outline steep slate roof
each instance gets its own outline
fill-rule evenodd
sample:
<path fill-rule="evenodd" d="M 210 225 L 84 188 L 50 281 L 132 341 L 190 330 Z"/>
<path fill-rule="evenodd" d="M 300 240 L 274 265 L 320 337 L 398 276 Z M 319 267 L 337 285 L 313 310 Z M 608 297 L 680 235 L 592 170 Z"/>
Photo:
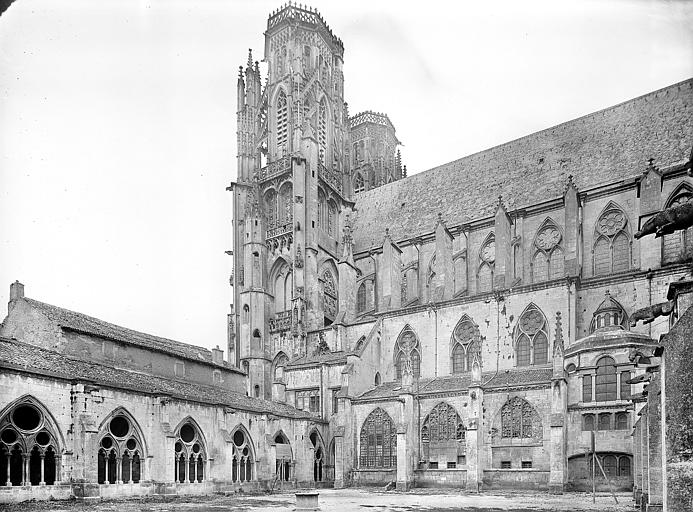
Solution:
<path fill-rule="evenodd" d="M 495 372 L 487 372 L 482 374 L 483 389 L 501 388 L 508 386 L 514 387 L 518 386 L 550 383 L 552 375 L 552 368 L 543 367 L 541 368 L 530 368 L 502 370 L 495 374 Z M 471 383 L 471 373 L 440 377 L 429 379 L 420 379 L 418 393 L 422 395 L 468 390 Z M 395 397 L 402 393 L 402 386 L 399 381 L 384 383 L 361 394 L 356 400 L 365 400 Z"/>
<path fill-rule="evenodd" d="M 161 377 L 139 372 L 117 368 L 72 357 L 32 345 L 0 337 L 0 367 L 38 375 L 69 380 L 84 380 L 108 387 L 145 394 L 166 395 L 174 398 L 212 405 L 220 405 L 262 414 L 268 414 L 296 418 L 314 419 L 311 415 L 286 404 L 250 397 L 218 387 Z"/>
<path fill-rule="evenodd" d="M 123 327 L 83 314 L 25 297 L 18 300 L 24 300 L 31 306 L 44 314 L 52 321 L 63 328 L 83 333 L 97 336 L 125 343 L 159 351 L 199 362 L 221 366 L 227 369 L 234 370 L 231 366 L 213 364 L 211 351 L 205 348 L 192 345 L 140 332 Z"/>
<path fill-rule="evenodd" d="M 451 162 L 421 173 L 357 194 L 354 236 L 357 252 L 382 244 L 386 225 L 393 239 L 399 241 L 433 232 L 439 211 L 449 227 L 494 215 L 500 194 L 509 210 L 562 197 L 568 176 L 572 174 L 579 190 L 639 176 L 646 167 L 649 158 L 655 158 L 655 164 L 661 167 L 686 160 L 693 144 L 693 78 L 620 104 Z"/>

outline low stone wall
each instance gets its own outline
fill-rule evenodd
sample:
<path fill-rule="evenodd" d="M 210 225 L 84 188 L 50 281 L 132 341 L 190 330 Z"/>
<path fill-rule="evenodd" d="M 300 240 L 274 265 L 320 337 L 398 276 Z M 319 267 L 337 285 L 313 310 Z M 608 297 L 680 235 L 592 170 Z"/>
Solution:
<path fill-rule="evenodd" d="M 414 482 L 416 487 L 447 487 L 464 488 L 466 484 L 467 469 L 429 469 L 427 470 L 415 470 L 414 475 Z"/>
<path fill-rule="evenodd" d="M 396 481 L 396 469 L 390 470 L 354 470 L 352 474 L 352 481 L 354 486 L 383 486 L 391 482 Z"/>
<path fill-rule="evenodd" d="M 60 500 L 69 499 L 72 495 L 72 489 L 70 484 L 55 484 L 57 485 L 33 486 L 0 486 L 0 504 L 7 503 L 16 503 L 32 499 L 39 500 Z"/>
<path fill-rule="evenodd" d="M 549 476 L 550 472 L 545 470 L 529 469 L 488 469 L 483 471 L 483 484 L 484 488 L 525 489 L 539 489 L 544 490 L 548 489 Z"/>
<path fill-rule="evenodd" d="M 61 484 L 41 486 L 0 486 L 0 503 L 15 503 L 30 500 L 64 500 L 74 498 L 81 500 L 115 499 L 129 497 L 155 495 L 207 495 L 216 492 L 222 492 L 233 493 L 241 489 L 247 492 L 258 492 L 267 487 L 265 482 L 254 481 L 242 483 L 210 482 L 194 483 L 148 482 L 117 484 L 75 483 L 69 484 L 65 483 Z"/>

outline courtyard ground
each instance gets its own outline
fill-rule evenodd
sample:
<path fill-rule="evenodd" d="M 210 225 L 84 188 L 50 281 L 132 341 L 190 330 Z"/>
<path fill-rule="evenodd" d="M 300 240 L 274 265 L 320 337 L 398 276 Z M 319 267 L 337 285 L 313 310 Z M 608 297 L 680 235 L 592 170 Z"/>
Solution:
<path fill-rule="evenodd" d="M 462 493 L 451 490 L 439 490 L 416 489 L 409 492 L 386 492 L 378 490 L 356 489 L 320 490 L 320 511 L 325 512 L 412 512 L 416 511 L 437 512 L 486 512 L 585 511 L 620 512 L 633 509 L 631 495 L 627 493 L 617 494 L 619 505 L 615 504 L 611 495 L 600 493 L 593 504 L 591 494 L 575 493 L 556 495 L 542 493 L 514 492 L 483 493 L 478 495 Z M 271 495 L 241 495 L 194 497 L 151 498 L 92 502 L 65 501 L 35 502 L 0 506 L 1 512 L 169 512 L 270 512 L 291 511 L 295 509 L 295 497 L 293 493 L 276 493 Z"/>

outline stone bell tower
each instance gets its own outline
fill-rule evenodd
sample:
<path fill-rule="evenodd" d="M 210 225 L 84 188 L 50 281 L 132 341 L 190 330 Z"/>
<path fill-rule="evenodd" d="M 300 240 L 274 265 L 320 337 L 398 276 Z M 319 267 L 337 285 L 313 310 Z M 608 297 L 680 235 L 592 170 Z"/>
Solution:
<path fill-rule="evenodd" d="M 234 194 L 233 250 L 234 268 L 232 279 L 234 302 L 229 331 L 229 353 L 235 355 L 236 364 L 249 370 L 249 394 L 270 398 L 273 379 L 272 360 L 281 353 L 294 357 L 307 351 L 307 333 L 339 321 L 339 273 L 356 272 L 352 265 L 337 265 L 343 252 L 341 232 L 353 206 L 348 152 L 349 144 L 348 114 L 343 94 L 343 46 L 316 10 L 289 4 L 270 14 L 265 35 L 264 61 L 268 69 L 265 83 L 261 83 L 259 63 L 249 56 L 246 68 L 241 70 L 238 81 L 238 179 L 229 188 Z"/>

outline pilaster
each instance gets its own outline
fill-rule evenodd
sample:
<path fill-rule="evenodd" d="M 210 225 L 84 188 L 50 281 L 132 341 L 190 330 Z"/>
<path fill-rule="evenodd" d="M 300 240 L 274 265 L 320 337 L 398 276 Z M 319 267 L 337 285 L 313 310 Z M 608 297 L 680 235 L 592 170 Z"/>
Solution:
<path fill-rule="evenodd" d="M 468 422 L 466 434 L 466 461 L 467 465 L 466 490 L 470 492 L 478 492 L 482 489 L 483 475 L 483 434 L 481 430 L 482 420 L 483 394 L 480 381 L 475 379 L 469 387 L 469 399 Z"/>

